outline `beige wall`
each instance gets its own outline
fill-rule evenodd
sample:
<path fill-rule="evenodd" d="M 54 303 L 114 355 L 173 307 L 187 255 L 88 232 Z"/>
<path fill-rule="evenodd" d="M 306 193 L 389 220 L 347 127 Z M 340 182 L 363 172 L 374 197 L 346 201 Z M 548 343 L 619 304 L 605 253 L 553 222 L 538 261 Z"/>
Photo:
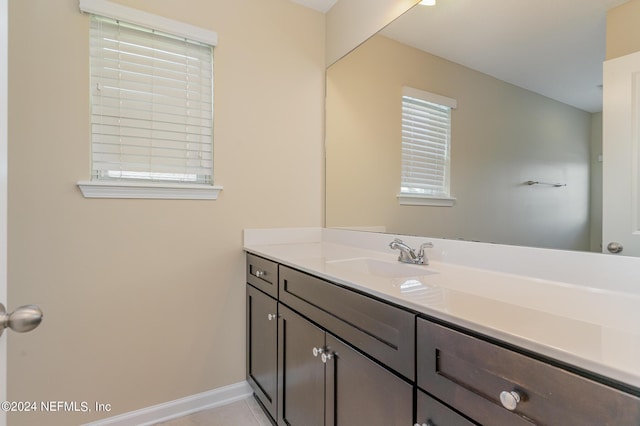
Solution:
<path fill-rule="evenodd" d="M 590 114 L 511 85 L 380 36 L 376 36 L 329 68 L 327 84 L 327 180 L 327 226 L 386 226 L 388 232 L 534 246 L 589 250 L 589 163 L 591 120 Z M 455 207 L 430 207 L 400 206 L 396 198 L 400 184 L 400 97 L 403 84 L 456 99 L 459 104 L 452 117 L 452 195 L 457 198 Z M 566 183 L 567 187 L 529 186 L 522 184 L 529 180 Z"/>
<path fill-rule="evenodd" d="M 640 50 L 640 25 L 638 25 L 640 18 L 640 0 L 631 0 L 609 11 L 608 10 L 606 26 L 606 59 L 611 59 L 626 55 Z"/>
<path fill-rule="evenodd" d="M 9 298 L 12 306 L 34 302 L 46 312 L 42 326 L 28 335 L 9 334 L 8 399 L 18 401 L 95 401 L 112 404 L 111 416 L 238 382 L 245 379 L 244 259 L 242 249 L 242 228 L 322 225 L 322 163 L 325 50 L 324 15 L 286 0 L 153 0 L 121 0 L 122 4 L 218 31 L 219 45 L 215 51 L 215 180 L 225 187 L 218 201 L 120 200 L 84 199 L 74 183 L 89 179 L 88 17 L 79 13 L 77 0 L 28 0 L 9 3 Z M 92 421 L 105 414 L 10 414 L 9 425 L 68 425 Z"/>

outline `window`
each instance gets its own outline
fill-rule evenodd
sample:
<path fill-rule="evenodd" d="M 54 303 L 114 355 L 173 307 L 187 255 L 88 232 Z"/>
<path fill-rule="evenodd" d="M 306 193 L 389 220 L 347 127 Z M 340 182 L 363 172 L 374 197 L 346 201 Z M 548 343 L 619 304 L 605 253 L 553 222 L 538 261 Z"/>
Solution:
<path fill-rule="evenodd" d="M 455 100 L 416 89 L 404 87 L 402 98 L 402 157 L 401 189 L 398 197 L 401 204 L 452 206 L 455 200 L 450 196 L 450 152 L 451 130 L 451 110 L 457 106 Z"/>
<path fill-rule="evenodd" d="M 129 192 L 132 198 L 215 198 L 221 187 L 213 187 L 213 49 L 217 38 L 215 33 L 102 0 L 81 0 L 81 10 L 91 13 L 90 40 L 90 73 L 92 170 L 90 183 L 84 182 L 78 183 L 87 197 L 83 184 L 90 193 L 110 188 L 110 197 L 127 197 L 123 192 Z"/>

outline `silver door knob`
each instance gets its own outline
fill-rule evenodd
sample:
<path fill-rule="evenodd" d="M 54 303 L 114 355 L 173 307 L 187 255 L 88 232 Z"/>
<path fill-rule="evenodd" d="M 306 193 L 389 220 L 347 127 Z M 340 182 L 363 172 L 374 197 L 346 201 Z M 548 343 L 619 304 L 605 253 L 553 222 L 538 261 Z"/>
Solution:
<path fill-rule="evenodd" d="M 14 331 L 23 333 L 33 330 L 41 323 L 43 316 L 42 310 L 37 305 L 29 305 L 21 306 L 11 313 L 7 315 L 4 305 L 0 303 L 0 336 L 7 327 Z"/>
<path fill-rule="evenodd" d="M 523 399 L 521 394 L 517 391 L 502 391 L 500 394 L 500 401 L 504 408 L 509 409 L 507 410 L 514 411 L 517 407 L 518 403 Z"/>
<path fill-rule="evenodd" d="M 623 251 L 623 245 L 617 242 L 610 242 L 607 246 L 607 250 L 611 253 L 615 254 L 619 253 Z"/>
<path fill-rule="evenodd" d="M 263 278 L 266 274 L 265 271 L 260 270 L 256 270 L 255 275 L 255 276 L 259 278 Z"/>
<path fill-rule="evenodd" d="M 268 314 L 267 316 L 269 321 L 271 321 L 278 318 L 278 314 Z"/>
<path fill-rule="evenodd" d="M 324 350 L 324 348 L 313 347 L 312 352 L 314 357 L 318 357 L 319 355 L 323 354 Z"/>

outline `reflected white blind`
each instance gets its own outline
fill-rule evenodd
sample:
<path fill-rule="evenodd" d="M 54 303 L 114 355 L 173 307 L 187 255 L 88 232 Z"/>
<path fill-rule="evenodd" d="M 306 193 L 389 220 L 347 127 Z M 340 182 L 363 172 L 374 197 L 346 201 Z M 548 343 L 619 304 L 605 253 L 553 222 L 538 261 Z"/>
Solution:
<path fill-rule="evenodd" d="M 213 46 L 99 16 L 92 15 L 90 37 L 92 162 L 94 179 L 138 179 L 142 180 L 199 183 L 213 184 Z"/>
<path fill-rule="evenodd" d="M 449 197 L 449 170 L 450 160 L 451 106 L 423 99 L 431 94 L 424 92 L 426 96 L 421 96 L 421 92 L 411 88 L 402 96 L 402 162 L 401 193 L 425 195 L 437 197 Z"/>

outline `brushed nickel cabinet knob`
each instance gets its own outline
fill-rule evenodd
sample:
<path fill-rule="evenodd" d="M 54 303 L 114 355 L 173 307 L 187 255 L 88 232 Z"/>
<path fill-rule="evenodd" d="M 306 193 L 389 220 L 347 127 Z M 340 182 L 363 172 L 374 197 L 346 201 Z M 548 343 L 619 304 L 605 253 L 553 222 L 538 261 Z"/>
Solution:
<path fill-rule="evenodd" d="M 509 409 L 507 410 L 513 411 L 516 409 L 518 404 L 522 401 L 523 397 L 520 392 L 513 390 L 515 391 L 502 391 L 500 394 L 500 401 L 504 408 Z"/>
<path fill-rule="evenodd" d="M 321 354 L 321 358 L 322 362 L 326 364 L 326 363 L 332 359 L 333 359 L 333 353 L 326 351 L 325 352 Z"/>

